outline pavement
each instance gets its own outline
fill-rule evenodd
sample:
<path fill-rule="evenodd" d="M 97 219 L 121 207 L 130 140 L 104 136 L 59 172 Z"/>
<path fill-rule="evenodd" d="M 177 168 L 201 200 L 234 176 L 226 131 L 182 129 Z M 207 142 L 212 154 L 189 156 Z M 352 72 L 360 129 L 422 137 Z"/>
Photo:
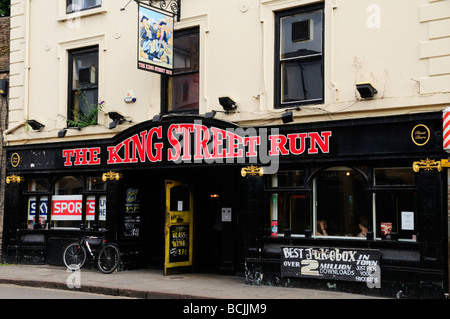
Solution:
<path fill-rule="evenodd" d="M 143 299 L 256 299 L 287 299 L 291 300 L 296 299 L 382 299 L 377 297 L 321 290 L 281 287 L 247 285 L 244 277 L 196 273 L 191 273 L 168 276 L 162 275 L 162 270 L 146 269 L 120 271 L 109 274 L 103 274 L 95 269 L 83 269 L 72 272 L 61 266 L 39 265 L 22 265 L 0 264 L 0 284 L 5 284 L 56 289 L 74 289 L 82 292 L 86 292 Z"/>

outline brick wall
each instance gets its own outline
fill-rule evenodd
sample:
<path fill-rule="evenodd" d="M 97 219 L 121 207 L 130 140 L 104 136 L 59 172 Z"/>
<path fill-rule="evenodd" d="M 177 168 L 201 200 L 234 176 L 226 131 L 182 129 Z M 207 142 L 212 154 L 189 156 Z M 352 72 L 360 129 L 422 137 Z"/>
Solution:
<path fill-rule="evenodd" d="M 0 17 L 0 73 L 4 73 L 9 71 L 9 30 L 10 28 L 9 17 Z"/>
<path fill-rule="evenodd" d="M 7 79 L 9 76 L 10 32 L 10 17 L 0 17 L 0 79 Z M 0 260 L 1 262 L 3 230 L 4 202 L 5 176 L 5 155 L 3 152 L 3 139 L 0 140 Z M 7 124 L 8 104 L 7 97 L 0 96 L 0 134 L 2 136 Z"/>

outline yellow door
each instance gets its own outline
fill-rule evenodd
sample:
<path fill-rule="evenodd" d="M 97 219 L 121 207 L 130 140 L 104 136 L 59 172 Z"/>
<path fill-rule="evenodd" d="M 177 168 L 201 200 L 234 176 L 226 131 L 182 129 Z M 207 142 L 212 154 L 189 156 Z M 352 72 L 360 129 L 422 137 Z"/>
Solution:
<path fill-rule="evenodd" d="M 166 275 L 188 269 L 192 265 L 193 247 L 193 199 L 191 187 L 179 181 L 174 181 L 166 180 L 166 206 L 165 229 L 165 254 L 164 275 Z"/>

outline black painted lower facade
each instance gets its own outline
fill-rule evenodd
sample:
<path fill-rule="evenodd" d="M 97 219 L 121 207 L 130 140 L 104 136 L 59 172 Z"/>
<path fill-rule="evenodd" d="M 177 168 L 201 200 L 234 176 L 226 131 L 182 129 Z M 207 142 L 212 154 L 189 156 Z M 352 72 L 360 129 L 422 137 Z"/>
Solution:
<path fill-rule="evenodd" d="M 164 274 L 186 271 L 210 272 L 243 276 L 248 284 L 304 287 L 403 298 L 444 298 L 449 288 L 447 170 L 440 162 L 448 157 L 442 146 L 442 112 L 428 113 L 265 127 L 244 128 L 230 123 L 195 116 L 167 117 L 160 122 L 143 122 L 125 131 L 111 139 L 8 147 L 7 177 L 2 255 L 4 262 L 62 265 L 62 251 L 67 244 L 85 234 L 104 235 L 119 244 L 122 255 L 122 269 L 149 267 L 161 269 Z M 178 225 L 193 236 L 176 242 L 170 232 Z"/>

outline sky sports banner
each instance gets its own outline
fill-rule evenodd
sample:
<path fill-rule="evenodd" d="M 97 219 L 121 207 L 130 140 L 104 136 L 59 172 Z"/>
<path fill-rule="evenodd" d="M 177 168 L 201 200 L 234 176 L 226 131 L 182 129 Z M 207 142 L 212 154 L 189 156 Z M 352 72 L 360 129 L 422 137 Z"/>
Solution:
<path fill-rule="evenodd" d="M 83 197 L 82 195 L 54 195 L 52 198 L 52 215 L 51 219 L 55 221 L 68 220 L 73 221 L 82 219 Z M 86 200 L 86 220 L 95 220 L 95 197 L 89 195 Z M 40 220 L 47 220 L 48 204 L 48 197 L 40 197 Z M 106 220 L 106 195 L 99 198 L 99 220 Z M 29 213 L 28 220 L 33 221 L 36 214 L 36 197 L 29 197 Z"/>
<path fill-rule="evenodd" d="M 378 284 L 381 282 L 380 273 L 380 254 L 379 250 L 340 248 L 314 247 L 287 246 L 281 248 L 281 275 L 284 277 L 291 277 L 328 279 L 361 282 Z"/>

